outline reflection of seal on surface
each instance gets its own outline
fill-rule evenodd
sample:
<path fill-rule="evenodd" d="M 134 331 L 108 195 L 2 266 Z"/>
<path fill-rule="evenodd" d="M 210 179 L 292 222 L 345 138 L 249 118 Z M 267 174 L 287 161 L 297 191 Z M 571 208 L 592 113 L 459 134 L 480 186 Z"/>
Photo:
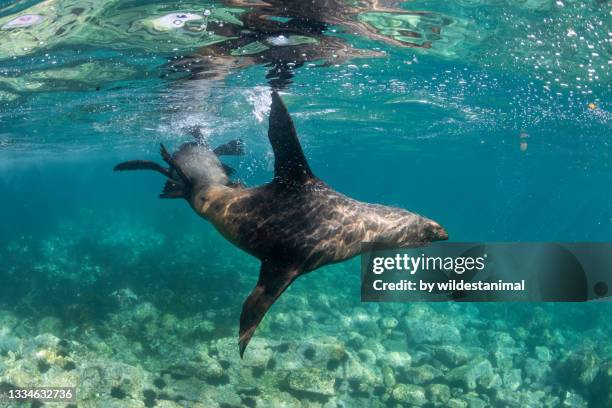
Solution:
<path fill-rule="evenodd" d="M 256 328 L 274 302 L 297 277 L 325 265 L 346 260 L 364 251 L 362 243 L 373 243 L 377 248 L 408 247 L 448 238 L 447 233 L 440 225 L 433 221 L 402 209 L 358 202 L 333 190 L 313 174 L 305 158 L 289 113 L 278 94 L 273 92 L 268 134 L 275 156 L 273 181 L 255 188 L 246 188 L 229 182 L 216 155 L 205 145 L 194 143 L 185 144 L 172 156 L 162 148 L 162 157 L 170 166 L 169 170 L 153 162 L 135 161 L 118 164 L 114 170 L 148 169 L 162 172 L 169 180 L 161 196 L 169 198 L 183 197 L 187 199 L 194 210 L 211 222 L 229 241 L 262 261 L 258 283 L 244 303 L 240 321 L 240 354 L 242 355 Z M 237 153 L 238 142 L 232 142 L 214 150 L 219 154 Z"/>
<path fill-rule="evenodd" d="M 154 28 L 160 31 L 175 29 L 184 27 L 185 23 L 192 21 L 203 19 L 203 16 L 197 14 L 191 13 L 171 13 L 155 19 L 151 22 Z"/>
<path fill-rule="evenodd" d="M 174 60 L 167 68 L 167 75 L 173 75 L 177 72 L 188 72 L 188 78 L 194 80 L 222 79 L 230 72 L 256 64 L 268 67 L 266 77 L 273 88 L 282 89 L 291 83 L 296 70 L 308 63 L 312 63 L 316 66 L 326 66 L 340 64 L 352 58 L 364 57 L 368 58 L 385 56 L 383 51 L 355 48 L 341 36 L 334 35 L 338 30 L 370 40 L 380 41 L 393 46 L 430 49 L 434 41 L 441 39 L 441 29 L 453 23 L 450 19 L 432 12 L 420 11 L 410 11 L 395 7 L 389 8 L 374 0 L 351 2 L 340 0 L 268 0 L 264 1 L 223 0 L 224 6 L 244 8 L 244 12 L 237 15 L 239 23 L 228 24 L 211 18 L 206 31 L 226 39 L 203 47 L 194 54 Z M 362 18 L 366 15 L 375 14 L 373 18 Z M 296 42 L 295 37 L 303 40 Z"/>
<path fill-rule="evenodd" d="M 27 14 L 16 18 L 3 25 L 2 29 L 18 28 L 34 26 L 40 23 L 44 20 L 43 16 L 35 14 Z"/>

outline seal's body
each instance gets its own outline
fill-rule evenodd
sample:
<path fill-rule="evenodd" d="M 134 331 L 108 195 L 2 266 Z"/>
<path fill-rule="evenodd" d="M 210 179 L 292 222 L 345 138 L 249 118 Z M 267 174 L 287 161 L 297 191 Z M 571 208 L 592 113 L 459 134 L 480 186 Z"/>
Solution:
<path fill-rule="evenodd" d="M 297 277 L 325 265 L 346 260 L 362 252 L 366 243 L 380 248 L 407 247 L 448 238 L 446 231 L 436 222 L 402 209 L 360 202 L 338 193 L 313 175 L 302 151 L 290 116 L 278 94 L 273 92 L 268 136 L 275 154 L 275 176 L 271 183 L 249 189 L 229 181 L 228 172 L 215 156 L 222 154 L 240 154 L 239 142 L 231 142 L 213 151 L 204 146 L 185 145 L 171 157 L 162 146 L 162 155 L 171 167 L 166 169 L 151 162 L 138 161 L 122 163 L 115 170 L 152 169 L 163 173 L 170 178 L 161 197 L 185 197 L 195 211 L 210 222 L 232 243 L 261 260 L 262 264 L 257 285 L 244 303 L 240 321 L 240 354 L 242 355 L 257 326 L 273 303 Z"/>
<path fill-rule="evenodd" d="M 195 197 L 192 205 L 199 214 L 212 222 L 227 239 L 245 251 L 262 260 L 273 260 L 278 263 L 293 263 L 303 272 L 311 271 L 321 266 L 351 258 L 360 253 L 365 243 L 375 243 L 377 247 L 399 247 L 429 242 L 440 238 L 443 233 L 439 225 L 410 212 L 397 208 L 359 202 L 335 191 L 320 180 L 314 179 L 306 185 L 290 188 L 275 182 L 251 189 L 235 189 L 224 187 L 211 188 Z"/>

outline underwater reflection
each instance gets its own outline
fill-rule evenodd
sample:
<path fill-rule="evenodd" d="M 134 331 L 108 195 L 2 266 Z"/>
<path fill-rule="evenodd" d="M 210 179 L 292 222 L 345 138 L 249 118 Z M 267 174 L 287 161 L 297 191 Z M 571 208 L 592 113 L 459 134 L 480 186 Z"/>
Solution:
<path fill-rule="evenodd" d="M 170 66 L 170 71 L 190 72 L 190 79 L 222 79 L 233 70 L 259 64 L 269 68 L 266 77 L 273 88 L 278 89 L 286 87 L 291 81 L 297 69 L 308 63 L 321 67 L 339 64 L 356 57 L 372 57 L 383 56 L 384 52 L 355 48 L 336 33 L 347 33 L 397 46 L 420 48 L 430 48 L 432 41 L 439 37 L 441 26 L 450 23 L 450 19 L 430 19 L 426 34 L 418 26 L 422 18 L 433 14 L 428 12 L 418 12 L 386 7 L 382 1 L 364 1 L 357 3 L 333 0 L 296 1 L 269 0 L 265 2 L 256 2 L 236 0 L 228 0 L 223 3 L 228 7 L 247 7 L 246 11 L 238 16 L 241 24 L 228 24 L 218 21 L 207 22 L 206 29 L 214 35 L 230 39 L 205 46 L 189 57 L 176 59 Z M 392 16 L 404 21 L 404 25 L 395 23 L 392 35 L 387 35 L 377 28 L 379 19 Z"/>

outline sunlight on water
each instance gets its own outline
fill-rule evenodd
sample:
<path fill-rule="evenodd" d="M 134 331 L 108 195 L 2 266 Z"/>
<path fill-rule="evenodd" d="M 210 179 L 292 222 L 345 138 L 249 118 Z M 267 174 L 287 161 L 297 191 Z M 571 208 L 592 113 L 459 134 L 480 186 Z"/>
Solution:
<path fill-rule="evenodd" d="M 522 129 L 548 118 L 597 124 L 610 123 L 604 96 L 610 86 L 610 62 L 605 48 L 609 41 L 605 23 L 610 11 L 606 2 L 462 2 L 443 5 L 421 1 L 403 4 L 401 9 L 381 8 L 378 12 L 360 7 L 347 7 L 348 17 L 321 17 L 323 23 L 331 22 L 323 36 L 273 35 L 237 43 L 232 39 L 250 30 L 240 18 L 249 14 L 248 9 L 209 3 L 127 3 L 48 0 L 24 8 L 18 3 L 5 7 L 0 17 L 0 96 L 3 117 L 35 116 L 30 128 L 53 120 L 57 113 L 78 117 L 106 110 L 108 127 L 100 129 L 100 121 L 95 121 L 98 130 L 121 128 L 131 134 L 152 111 L 143 107 L 157 105 L 161 99 L 173 101 L 163 109 L 193 110 L 214 88 L 215 99 L 226 93 L 230 99 L 233 88 L 219 88 L 221 80 L 233 69 L 240 87 L 251 87 L 251 73 L 241 82 L 242 71 L 256 69 L 258 54 L 266 64 L 274 60 L 270 53 L 303 47 L 307 67 L 283 67 L 289 76 L 293 70 L 312 71 L 317 80 L 317 89 L 334 88 L 334 92 L 364 97 L 381 91 L 394 96 L 384 103 L 408 104 L 417 99 L 457 122 L 451 132 L 475 127 L 505 129 L 507 125 Z M 346 48 L 352 42 L 355 48 L 374 53 L 350 62 L 345 58 Z M 76 92 L 68 102 L 54 102 L 43 96 L 52 91 Z M 24 133 L 21 128 L 13 137 L 9 125 L 3 140 L 17 148 Z M 140 89 L 128 95 L 139 103 L 123 102 L 122 89 Z M 28 137 L 28 149 L 44 149 L 36 137 Z M 82 141 L 92 147 L 105 145 L 99 139 L 86 138 Z M 173 84 L 166 80 L 177 77 L 193 79 Z M 320 67 L 322 59 L 324 66 L 332 62 L 329 74 Z M 332 40 L 345 31 L 346 41 Z M 208 119 L 220 112 L 201 112 Z M 115 93 L 107 97 L 93 91 Z M 199 49 L 197 59 L 188 55 Z M 128 123 L 122 114 L 130 110 Z M 214 109 L 210 103 L 204 110 Z"/>
<path fill-rule="evenodd" d="M 267 135 L 272 88 L 279 90 L 292 116 L 313 173 L 339 191 L 357 199 L 405 208 L 436 218 L 456 241 L 610 241 L 612 206 L 606 194 L 612 184 L 610 134 L 611 42 L 609 1 L 538 0 L 376 1 L 361 0 L 171 1 L 26 0 L 0 2 L 0 385 L 78 386 L 78 407 L 373 407 L 609 407 L 612 392 L 609 304 L 361 304 L 358 258 L 328 267 L 298 279 L 267 314 L 241 361 L 236 338 L 242 302 L 256 283 L 260 262 L 230 244 L 182 200 L 156 200 L 166 180 L 159 173 L 119 174 L 111 171 L 118 162 L 135 158 L 161 162 L 160 141 L 172 152 L 195 135 L 213 148 L 239 137 L 244 142 L 245 156 L 223 158 L 237 172 L 233 179 L 254 187 L 271 179 L 275 160 Z"/>

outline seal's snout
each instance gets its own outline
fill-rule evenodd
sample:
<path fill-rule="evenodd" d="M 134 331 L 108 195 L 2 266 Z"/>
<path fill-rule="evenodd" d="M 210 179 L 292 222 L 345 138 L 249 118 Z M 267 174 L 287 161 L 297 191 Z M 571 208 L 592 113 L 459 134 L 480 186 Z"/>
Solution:
<path fill-rule="evenodd" d="M 429 241 L 439 241 L 448 240 L 449 237 L 447 232 L 441 225 L 434 221 L 428 220 L 425 229 L 425 234 Z"/>

